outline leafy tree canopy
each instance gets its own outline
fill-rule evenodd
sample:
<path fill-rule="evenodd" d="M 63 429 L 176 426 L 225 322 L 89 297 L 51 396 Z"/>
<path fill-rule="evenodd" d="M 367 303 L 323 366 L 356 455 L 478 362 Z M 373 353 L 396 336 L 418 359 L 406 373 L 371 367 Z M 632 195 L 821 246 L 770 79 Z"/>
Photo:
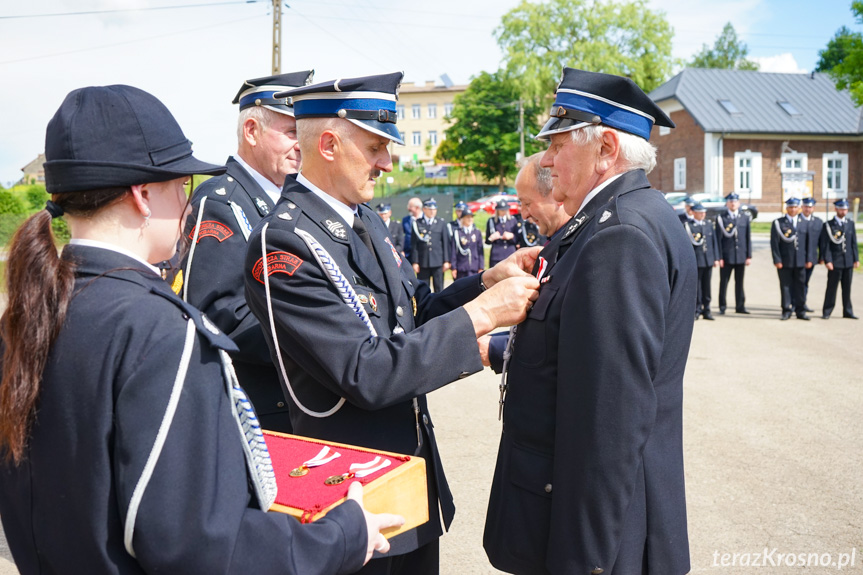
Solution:
<path fill-rule="evenodd" d="M 455 98 L 450 118 L 453 123 L 446 131 L 447 139 L 443 152 L 449 160 L 462 163 L 468 168 L 479 173 L 489 180 L 497 180 L 502 189 L 506 178 L 516 173 L 516 155 L 520 150 L 518 101 L 519 97 L 517 84 L 500 73 L 492 74 L 483 71 L 479 76 L 473 78 L 465 92 Z M 530 137 L 531 133 L 538 133 L 538 126 L 534 119 L 538 116 L 539 110 L 538 106 L 526 104 L 524 113 L 525 129 L 525 154 L 529 155 L 541 149 L 541 145 Z"/>
<path fill-rule="evenodd" d="M 725 25 L 722 32 L 717 38 L 712 48 L 704 44 L 700 52 L 695 55 L 689 65 L 696 68 L 713 68 L 747 70 L 758 70 L 760 65 L 747 59 L 748 51 L 747 45 L 739 40 L 733 26 L 730 22 Z"/>
<path fill-rule="evenodd" d="M 565 66 L 629 77 L 648 93 L 669 78 L 672 66 L 671 45 L 673 30 L 662 12 L 648 9 L 644 0 L 621 1 L 607 0 L 549 0 L 544 2 L 523 0 L 521 4 L 503 16 L 501 25 L 495 30 L 496 40 L 505 54 L 505 72 L 518 83 L 519 90 L 526 98 L 547 104 L 555 89 Z"/>
<path fill-rule="evenodd" d="M 830 75 L 839 90 L 848 89 L 857 106 L 863 106 L 863 35 L 857 32 L 853 32 L 843 26 L 829 42 L 825 50 L 819 52 L 820 57 L 816 70 L 826 72 Z M 863 0 L 856 0 L 852 3 L 851 10 L 858 24 L 863 23 Z"/>

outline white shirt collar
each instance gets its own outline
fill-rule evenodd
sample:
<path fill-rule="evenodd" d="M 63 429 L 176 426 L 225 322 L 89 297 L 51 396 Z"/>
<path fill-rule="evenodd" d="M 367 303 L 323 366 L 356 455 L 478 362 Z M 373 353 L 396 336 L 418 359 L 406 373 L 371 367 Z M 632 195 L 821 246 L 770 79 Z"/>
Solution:
<path fill-rule="evenodd" d="M 333 209 L 349 227 L 353 226 L 354 219 L 356 212 L 356 206 L 349 206 L 331 196 L 312 183 L 300 173 L 297 177 L 297 182 L 303 185 Z"/>
<path fill-rule="evenodd" d="M 839 218 L 838 216 L 834 216 L 834 219 L 839 223 L 844 225 L 845 219 L 846 218 Z"/>
<path fill-rule="evenodd" d="M 238 155 L 233 158 L 249 173 L 249 174 L 253 179 L 263 190 L 271 198 L 274 203 L 278 202 L 281 195 L 281 189 L 275 184 L 253 168 Z"/>
<path fill-rule="evenodd" d="M 589 193 L 584 199 L 576 214 L 580 213 L 597 194 L 610 184 L 623 175 L 623 173 L 613 176 L 600 184 Z"/>
<path fill-rule="evenodd" d="M 161 277 L 161 272 L 158 267 L 151 264 L 136 254 L 128 250 L 122 248 L 114 244 L 94 240 L 74 238 L 69 241 L 69 245 L 78 245 L 108 250 L 127 256 L 141 263 L 151 270 L 157 275 Z"/>

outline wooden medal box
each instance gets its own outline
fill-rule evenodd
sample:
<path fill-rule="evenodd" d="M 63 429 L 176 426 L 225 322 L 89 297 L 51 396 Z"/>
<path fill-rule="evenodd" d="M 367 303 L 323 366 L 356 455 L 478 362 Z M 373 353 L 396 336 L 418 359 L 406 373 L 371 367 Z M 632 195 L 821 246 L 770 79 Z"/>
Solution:
<path fill-rule="evenodd" d="M 390 538 L 414 528 L 428 521 L 428 510 L 425 459 L 271 431 L 263 431 L 274 468 L 278 489 L 277 498 L 269 510 L 290 514 L 304 523 L 315 521 L 346 499 L 349 484 L 357 480 L 364 485 L 363 502 L 365 509 L 373 513 L 391 513 L 403 516 L 406 522 L 402 527 L 383 530 L 384 536 Z M 326 485 L 327 478 L 347 473 L 351 465 L 368 463 L 378 456 L 388 459 L 391 465 L 364 477 L 353 477 L 335 485 Z M 316 456 L 326 445 L 341 456 L 320 466 L 309 468 L 307 474 L 297 477 L 292 476 L 290 472 Z"/>

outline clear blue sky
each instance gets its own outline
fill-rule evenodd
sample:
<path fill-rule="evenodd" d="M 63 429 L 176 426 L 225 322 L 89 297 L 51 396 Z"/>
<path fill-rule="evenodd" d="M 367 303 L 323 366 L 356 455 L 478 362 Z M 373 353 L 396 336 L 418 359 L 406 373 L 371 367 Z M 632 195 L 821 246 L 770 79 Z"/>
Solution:
<path fill-rule="evenodd" d="M 44 128 L 67 92 L 80 86 L 125 83 L 141 87 L 162 99 L 175 115 L 201 158 L 220 163 L 235 150 L 235 109 L 230 102 L 243 80 L 271 73 L 271 4 L 266 0 L 42 0 L 38 2 L 0 1 L 0 181 L 4 186 L 20 178 L 20 169 L 44 149 Z M 318 80 L 403 70 L 407 81 L 424 82 L 446 73 L 457 83 L 467 83 L 474 73 L 497 70 L 501 56 L 492 34 L 504 13 L 518 4 L 518 0 L 435 0 L 289 0 L 284 12 L 283 71 L 315 68 Z M 829 0 L 649 0 L 650 7 L 663 10 L 675 30 L 674 57 L 689 59 L 704 43 L 711 44 L 729 20 L 755 57 L 770 71 L 803 72 L 813 69 L 819 52 L 842 24 L 860 31 L 850 14 L 850 1 Z M 46 14 L 107 11 L 111 13 L 50 16 Z"/>

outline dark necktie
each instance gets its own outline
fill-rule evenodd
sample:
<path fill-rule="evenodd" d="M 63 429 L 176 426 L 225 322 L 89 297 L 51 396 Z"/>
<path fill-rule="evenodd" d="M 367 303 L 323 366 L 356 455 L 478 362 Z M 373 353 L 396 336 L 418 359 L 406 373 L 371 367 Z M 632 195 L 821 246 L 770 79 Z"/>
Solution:
<path fill-rule="evenodd" d="M 357 234 L 368 249 L 373 256 L 375 253 L 371 239 L 365 226 L 358 212 L 355 216 L 352 228 Z"/>

